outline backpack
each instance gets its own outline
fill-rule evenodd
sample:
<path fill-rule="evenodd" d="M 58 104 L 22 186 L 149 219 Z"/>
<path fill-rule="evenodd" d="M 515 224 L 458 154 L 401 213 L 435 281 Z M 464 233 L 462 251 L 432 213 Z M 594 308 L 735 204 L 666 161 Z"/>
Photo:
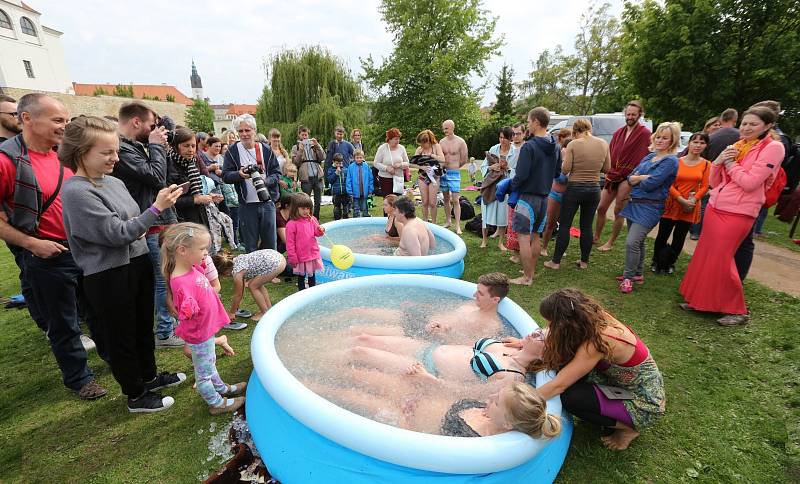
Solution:
<path fill-rule="evenodd" d="M 461 209 L 461 220 L 469 220 L 475 217 L 475 211 L 473 206 L 471 202 L 464 196 L 459 196 L 459 202 Z M 451 214 L 454 218 L 455 216 L 453 209 L 451 207 Z"/>
<path fill-rule="evenodd" d="M 474 218 L 465 224 L 465 230 L 480 236 L 482 235 L 482 214 L 477 214 Z"/>
<path fill-rule="evenodd" d="M 765 208 L 769 208 L 776 204 L 783 190 L 787 183 L 787 178 L 785 170 L 783 168 L 779 168 L 778 172 L 773 182 L 765 191 L 765 202 L 763 206 Z"/>

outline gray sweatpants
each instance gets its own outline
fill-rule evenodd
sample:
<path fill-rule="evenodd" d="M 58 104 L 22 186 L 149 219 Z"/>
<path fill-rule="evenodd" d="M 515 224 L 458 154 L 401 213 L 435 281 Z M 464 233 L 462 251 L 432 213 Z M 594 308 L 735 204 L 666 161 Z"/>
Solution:
<path fill-rule="evenodd" d="M 645 240 L 650 229 L 642 225 L 628 221 L 628 234 L 626 240 L 626 253 L 623 277 L 631 279 L 635 276 L 641 276 L 643 273 L 643 266 L 645 258 Z"/>

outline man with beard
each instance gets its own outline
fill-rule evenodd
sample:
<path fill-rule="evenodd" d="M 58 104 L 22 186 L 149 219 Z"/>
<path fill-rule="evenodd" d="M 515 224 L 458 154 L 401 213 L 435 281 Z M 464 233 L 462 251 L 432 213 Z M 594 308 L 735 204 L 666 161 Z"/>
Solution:
<path fill-rule="evenodd" d="M 637 100 L 632 100 L 627 104 L 624 112 L 626 124 L 615 132 L 609 145 L 611 161 L 611 169 L 606 175 L 605 183 L 597 211 L 596 229 L 594 235 L 594 244 L 599 242 L 606 219 L 606 214 L 612 201 L 615 201 L 615 216 L 610 239 L 597 250 L 604 252 L 610 251 L 621 230 L 624 220 L 619 214 L 625 205 L 630 191 L 619 189 L 621 183 L 626 183 L 627 176 L 637 167 L 639 163 L 649 152 L 650 138 L 651 134 L 650 130 L 639 122 L 643 114 L 642 104 Z"/>
<path fill-rule="evenodd" d="M 77 307 L 81 272 L 70 251 L 62 216 L 61 189 L 63 182 L 73 175 L 72 171 L 62 166 L 53 148 L 62 142 L 69 115 L 61 102 L 42 93 L 30 93 L 21 98 L 17 109 L 23 126 L 22 133 L 0 144 L 0 202 L 6 211 L 4 217 L 0 217 L 0 238 L 6 242 L 18 260 L 29 289 L 25 296 L 32 315 L 39 314 L 54 356 L 61 372 L 64 385 L 75 392 L 81 399 L 90 400 L 104 396 L 108 391 L 98 384 L 87 364 L 87 354 L 81 342 Z"/>
<path fill-rule="evenodd" d="M 142 102 L 134 101 L 120 107 L 118 131 L 120 139 L 119 162 L 116 163 L 112 174 L 123 182 L 143 213 L 155 200 L 157 193 L 166 186 L 167 166 L 165 147 L 167 139 L 166 130 L 163 126 L 156 128 L 156 113 Z M 148 231 L 146 237 L 154 273 L 156 313 L 156 339 L 155 343 L 157 348 L 173 347 L 183 347 L 184 341 L 173 333 L 175 321 L 169 312 L 166 303 L 166 287 L 161 271 L 160 262 L 159 233 L 171 224 L 177 223 L 177 215 L 172 207 L 161 212 L 156 222 Z"/>
<path fill-rule="evenodd" d="M 17 112 L 17 103 L 15 99 L 9 96 L 4 95 L 0 95 L 0 143 L 17 135 L 22 131 L 22 125 Z"/>

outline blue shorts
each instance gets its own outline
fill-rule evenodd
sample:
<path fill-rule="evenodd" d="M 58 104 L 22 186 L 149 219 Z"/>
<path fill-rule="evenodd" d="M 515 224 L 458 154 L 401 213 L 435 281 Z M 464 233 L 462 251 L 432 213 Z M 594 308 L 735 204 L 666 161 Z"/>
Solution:
<path fill-rule="evenodd" d="M 461 176 L 461 170 L 446 169 L 446 174 L 441 177 L 441 192 L 449 192 L 458 193 L 460 192 Z"/>
<path fill-rule="evenodd" d="M 533 233 L 541 234 L 544 230 L 547 222 L 547 197 L 535 195 L 521 194 L 516 205 L 512 221 L 512 227 L 513 231 L 523 235 L 529 235 Z"/>
<path fill-rule="evenodd" d="M 431 375 L 438 376 L 438 372 L 435 364 L 433 360 L 433 352 L 441 345 L 438 343 L 431 343 L 418 352 L 417 357 L 419 361 Z"/>

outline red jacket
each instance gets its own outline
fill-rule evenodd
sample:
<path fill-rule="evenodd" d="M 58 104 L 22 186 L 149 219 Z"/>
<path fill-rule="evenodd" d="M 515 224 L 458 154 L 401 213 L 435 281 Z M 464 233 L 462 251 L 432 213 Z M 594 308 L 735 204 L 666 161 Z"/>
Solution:
<path fill-rule="evenodd" d="M 722 165 L 712 164 L 710 175 L 710 184 L 715 187 L 711 192 L 709 203 L 716 209 L 722 211 L 756 217 L 764 203 L 766 189 L 772 184 L 784 158 L 784 145 L 779 141 L 774 140 L 771 136 L 768 136 L 751 149 L 740 162 L 731 164 L 729 169 Z"/>
<path fill-rule="evenodd" d="M 312 216 L 308 218 L 302 218 L 289 220 L 286 226 L 286 245 L 288 261 L 293 266 L 299 263 L 307 262 L 316 260 L 320 258 L 320 252 L 316 237 L 324 235 L 316 218 Z"/>

